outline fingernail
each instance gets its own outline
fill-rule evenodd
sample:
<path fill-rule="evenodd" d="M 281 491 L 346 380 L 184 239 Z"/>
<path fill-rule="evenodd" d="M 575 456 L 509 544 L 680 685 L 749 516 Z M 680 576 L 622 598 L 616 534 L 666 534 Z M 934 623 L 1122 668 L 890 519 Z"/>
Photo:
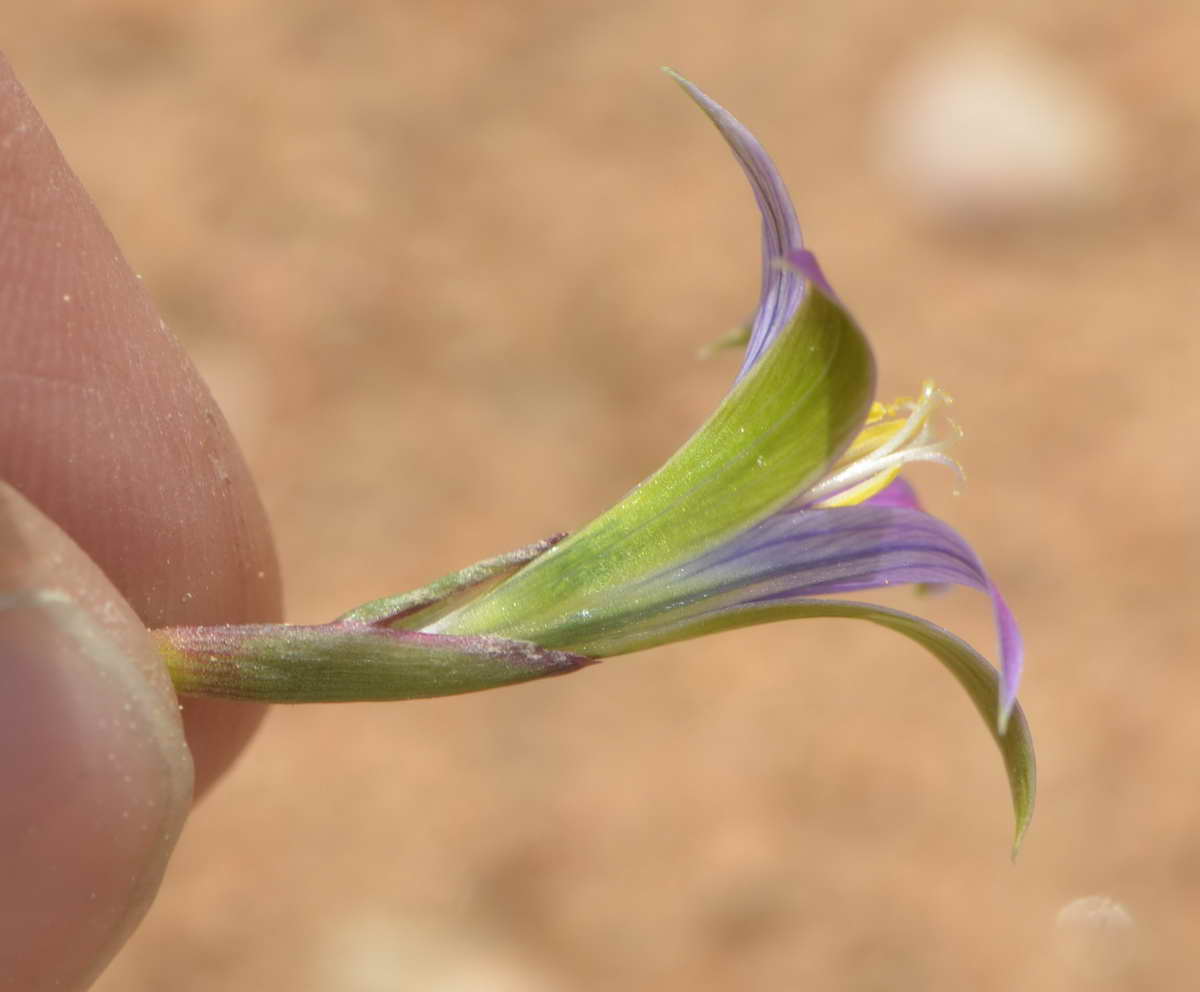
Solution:
<path fill-rule="evenodd" d="M 15 589 L 0 562 L 0 812 L 0 877 L 5 878 L 0 916 L 0 974 L 18 988 L 77 988 L 94 977 L 141 919 L 156 890 L 188 809 L 192 772 L 178 716 L 144 675 L 149 641 L 139 628 L 101 622 L 70 593 L 58 588 Z"/>

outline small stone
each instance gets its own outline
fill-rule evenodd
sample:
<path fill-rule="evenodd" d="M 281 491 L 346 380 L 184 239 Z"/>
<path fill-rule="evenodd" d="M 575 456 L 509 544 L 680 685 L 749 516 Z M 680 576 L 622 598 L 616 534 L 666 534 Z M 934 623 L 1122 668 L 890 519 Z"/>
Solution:
<path fill-rule="evenodd" d="M 1114 116 L 1104 102 L 1064 66 L 1020 40 L 992 30 L 945 37 L 902 67 L 887 87 L 880 115 L 879 145 L 882 168 L 907 198 L 946 221 L 991 223 L 1031 212 L 1056 212 L 1094 206 L 1111 198 L 1117 191 L 1121 169 L 1121 144 Z"/>
<path fill-rule="evenodd" d="M 1125 973 L 1133 963 L 1135 946 L 1135 924 L 1132 916 L 1122 904 L 1106 896 L 1095 895 L 1074 899 L 1057 913 L 1056 925 L 1059 951 L 1064 961 L 1076 974 L 1091 979 L 1112 979 Z"/>

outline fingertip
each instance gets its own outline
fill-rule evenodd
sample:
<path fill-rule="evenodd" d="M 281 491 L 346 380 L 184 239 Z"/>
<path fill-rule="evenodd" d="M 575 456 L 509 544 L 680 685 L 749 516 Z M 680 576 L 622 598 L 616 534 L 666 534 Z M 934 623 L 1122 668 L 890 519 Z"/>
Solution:
<path fill-rule="evenodd" d="M 84 986 L 108 961 L 142 917 L 153 899 L 191 802 L 192 768 L 176 703 L 146 632 L 133 612 L 98 569 L 63 532 L 10 487 L 0 484 L 0 796 L 0 873 L 6 896 L 0 907 L 0 974 L 14 988 L 75 988 Z"/>
<path fill-rule="evenodd" d="M 148 627 L 277 620 L 281 613 L 280 580 L 271 534 L 254 482 L 222 415 L 181 345 L 173 338 L 31 101 L 0 54 L 0 358 L 0 476 L 13 482 L 88 553 Z M 232 762 L 262 719 L 263 709 L 247 703 L 187 702 L 183 718 L 196 762 L 198 792 Z"/>

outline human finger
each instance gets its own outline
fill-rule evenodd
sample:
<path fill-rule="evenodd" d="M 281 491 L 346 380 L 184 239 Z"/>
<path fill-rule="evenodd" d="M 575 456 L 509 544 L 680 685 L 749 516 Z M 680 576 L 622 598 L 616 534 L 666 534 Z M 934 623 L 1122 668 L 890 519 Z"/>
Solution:
<path fill-rule="evenodd" d="M 191 803 L 192 767 L 175 698 L 143 624 L 109 581 L 68 536 L 12 488 L 0 482 L 0 796 L 0 875 L 4 880 L 0 909 L 0 973 L 8 987 L 28 990 L 85 988 L 123 943 L 150 904 Z"/>
<path fill-rule="evenodd" d="M 246 465 L 214 401 L 178 342 L 174 339 L 6 61 L 0 58 L 0 473 L 63 528 L 101 568 L 147 626 L 276 620 L 281 610 L 278 571 L 266 518 Z M 195 760 L 200 792 L 233 760 L 262 717 L 263 708 L 249 704 L 185 700 L 184 719 Z"/>

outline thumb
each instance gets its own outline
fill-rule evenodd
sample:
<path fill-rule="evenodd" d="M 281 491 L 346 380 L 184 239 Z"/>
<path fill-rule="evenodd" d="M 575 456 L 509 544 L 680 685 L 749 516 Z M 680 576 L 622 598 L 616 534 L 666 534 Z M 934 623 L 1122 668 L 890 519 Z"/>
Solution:
<path fill-rule="evenodd" d="M 89 558 L 59 528 L 10 487 L 0 481 L 0 876 L 4 881 L 0 910 L 0 974 L 11 987 L 32 990 L 85 988 L 125 941 L 152 901 L 191 801 L 192 771 L 175 697 L 149 638 L 133 611 Z"/>

